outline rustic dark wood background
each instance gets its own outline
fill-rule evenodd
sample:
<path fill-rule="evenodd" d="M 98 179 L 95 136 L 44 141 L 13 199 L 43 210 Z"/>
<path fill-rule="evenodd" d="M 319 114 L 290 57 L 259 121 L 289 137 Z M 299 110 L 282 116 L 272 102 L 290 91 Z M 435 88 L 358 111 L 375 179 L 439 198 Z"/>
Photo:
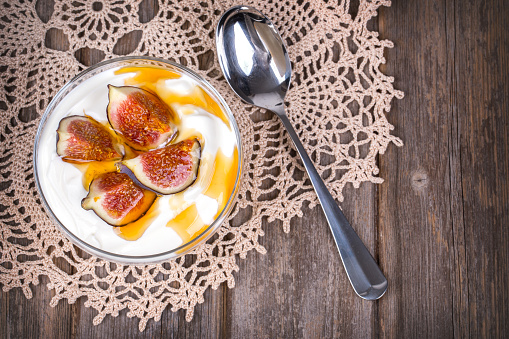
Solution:
<path fill-rule="evenodd" d="M 203 304 L 196 307 L 194 319 L 187 324 L 183 312 L 166 311 L 159 322 L 150 321 L 142 334 L 138 330 L 138 321 L 127 317 L 125 311 L 115 318 L 108 316 L 98 327 L 91 324 L 96 311 L 84 307 L 83 299 L 72 305 L 61 301 L 54 309 L 48 305 L 52 292 L 46 289 L 44 280 L 33 288 L 34 298 L 28 301 L 19 289 L 0 294 L 0 335 L 5 338 L 47 338 L 228 337 L 243 338 L 308 337 L 312 338 L 353 337 L 505 337 L 509 331 L 509 1 L 453 1 L 443 0 L 395 1 L 390 8 L 382 8 L 372 24 L 382 37 L 395 41 L 395 48 L 387 51 L 385 72 L 395 77 L 395 86 L 405 92 L 405 98 L 394 102 L 388 118 L 406 145 L 402 148 L 391 146 L 379 160 L 380 176 L 386 180 L 382 185 L 364 184 L 358 189 L 346 188 L 343 208 L 349 220 L 379 262 L 389 281 L 389 290 L 381 300 L 374 302 L 364 301 L 355 295 L 349 284 L 320 207 L 305 210 L 303 219 L 294 220 L 291 234 L 284 234 L 278 223 L 264 225 L 265 235 L 260 241 L 268 250 L 266 256 L 251 252 L 246 260 L 241 260 L 234 290 L 223 285 L 217 290 L 208 290 Z M 86 66 L 99 61 L 100 55 L 84 50 L 76 55 Z M 57 33 L 48 36 L 47 42 L 57 48 L 62 42 Z M 150 15 L 154 11 L 149 0 L 139 15 Z M 129 49 L 130 41 L 126 40 L 121 48 Z"/>

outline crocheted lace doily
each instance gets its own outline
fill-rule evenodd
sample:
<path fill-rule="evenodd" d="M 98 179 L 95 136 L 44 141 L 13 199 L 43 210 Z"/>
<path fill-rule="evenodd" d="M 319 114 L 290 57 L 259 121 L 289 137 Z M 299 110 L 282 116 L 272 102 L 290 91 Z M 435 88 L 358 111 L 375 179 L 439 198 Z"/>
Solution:
<path fill-rule="evenodd" d="M 215 289 L 225 281 L 230 288 L 234 287 L 233 271 L 238 271 L 237 261 L 253 249 L 262 253 L 266 251 L 257 241 L 263 234 L 262 219 L 281 220 L 285 231 L 289 231 L 291 217 L 302 216 L 301 207 L 306 200 L 313 208 L 317 200 L 291 141 L 276 117 L 270 114 L 253 115 L 260 110 L 244 104 L 234 95 L 221 75 L 215 52 L 214 30 L 221 13 L 238 2 L 212 0 L 160 1 L 158 10 L 153 17 L 139 17 L 139 7 L 145 4 L 140 0 L 97 1 L 77 0 L 70 2 L 65 0 L 43 1 L 3 0 L 0 22 L 0 73 L 2 90 L 0 100 L 0 220 L 0 282 L 4 292 L 19 286 L 28 298 L 32 296 L 30 284 L 37 285 L 39 276 L 46 275 L 49 279 L 48 287 L 56 292 L 50 303 L 54 307 L 62 298 L 73 304 L 78 297 L 86 297 L 85 306 L 95 308 L 98 313 L 93 322 L 98 325 L 107 314 L 116 316 L 127 307 L 129 317 L 138 317 L 141 331 L 149 319 L 159 320 L 164 309 L 170 304 L 172 312 L 185 308 L 187 321 L 192 318 L 195 305 L 204 301 L 204 291 L 210 287 Z M 87 49 L 104 60 L 121 55 L 150 55 L 179 62 L 198 72 L 212 83 L 224 97 L 234 112 L 241 131 L 245 153 L 244 179 L 234 211 L 212 239 L 185 257 L 159 265 L 137 266 L 122 266 L 100 260 L 77 249 L 60 233 L 44 211 L 35 186 L 32 157 L 34 138 L 39 120 L 52 97 L 70 79 L 88 66 L 80 64 L 75 57 Z M 350 181 L 357 188 L 362 181 L 381 183 L 375 159 L 391 144 L 402 145 L 401 140 L 390 134 L 393 127 L 385 118 L 393 98 L 403 98 L 403 93 L 393 88 L 393 78 L 382 73 L 379 68 L 384 62 L 384 48 L 393 47 L 392 41 L 378 39 L 378 33 L 369 29 L 368 21 L 376 15 L 379 5 L 390 6 L 390 1 L 361 1 L 355 19 L 349 13 L 349 1 L 269 1 L 244 1 L 257 8 L 273 20 L 286 42 L 293 65 L 293 77 L 291 89 L 287 96 L 287 112 L 308 151 L 333 195 L 341 202 L 343 186 Z M 239 225 L 233 223 L 234 216 L 246 208 L 251 209 L 251 218 Z M 140 40 L 135 49 L 127 51 L 116 44 L 125 38 Z M 44 40 L 49 31 L 61 35 L 63 43 L 58 46 Z M 40 8 L 53 5 L 51 17 L 40 17 Z"/>

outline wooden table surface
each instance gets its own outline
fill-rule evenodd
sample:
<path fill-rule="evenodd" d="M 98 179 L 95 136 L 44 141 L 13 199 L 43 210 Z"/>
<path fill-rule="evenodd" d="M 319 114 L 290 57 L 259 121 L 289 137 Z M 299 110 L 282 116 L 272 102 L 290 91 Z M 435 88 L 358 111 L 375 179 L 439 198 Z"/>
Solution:
<path fill-rule="evenodd" d="M 505 337 L 509 333 L 509 1 L 492 1 L 393 1 L 392 7 L 382 9 L 372 24 L 382 37 L 394 41 L 396 48 L 386 51 L 387 63 L 383 71 L 396 78 L 395 87 L 405 92 L 405 99 L 394 101 L 388 119 L 395 127 L 394 134 L 402 138 L 406 146 L 399 148 L 391 145 L 386 153 L 379 158 L 381 185 L 364 184 L 358 189 L 347 186 L 343 206 L 346 216 L 379 263 L 389 282 L 388 292 L 380 301 L 365 301 L 356 296 L 350 287 L 320 207 L 305 210 L 303 219 L 294 220 L 291 234 L 285 234 L 278 223 L 264 224 L 265 235 L 260 243 L 268 249 L 266 256 L 253 252 L 239 262 L 240 271 L 236 273 L 236 287 L 230 290 L 224 284 L 217 290 L 207 290 L 204 303 L 196 307 L 194 319 L 187 323 L 182 312 L 165 311 L 160 322 L 149 321 L 146 330 L 140 334 L 137 320 L 127 317 L 125 311 L 115 318 L 108 316 L 98 327 L 91 324 L 96 311 L 85 307 L 83 298 L 72 305 L 61 301 L 54 309 L 49 306 L 51 294 L 45 287 L 46 279 L 33 288 L 34 298 L 28 301 L 19 289 L 0 294 L 0 338 L 82 338 L 193 337 L 276 338 L 307 337 L 311 338 L 354 337 Z M 86 64 L 95 63 L 94 55 L 86 52 L 76 56 Z M 153 11 L 148 5 L 141 13 Z M 58 44 L 58 37 L 53 37 L 52 43 Z"/>

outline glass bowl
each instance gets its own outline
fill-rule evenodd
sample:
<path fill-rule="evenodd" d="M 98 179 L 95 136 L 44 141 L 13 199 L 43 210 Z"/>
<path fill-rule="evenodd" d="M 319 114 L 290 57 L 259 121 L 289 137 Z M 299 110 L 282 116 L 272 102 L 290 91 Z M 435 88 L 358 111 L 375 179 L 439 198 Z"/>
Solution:
<path fill-rule="evenodd" d="M 231 211 L 237 195 L 240 184 L 243 156 L 240 133 L 233 114 L 220 94 L 204 79 L 192 71 L 181 65 L 162 59 L 150 57 L 122 57 L 99 63 L 83 71 L 66 84 L 51 101 L 41 119 L 35 139 L 33 159 L 37 188 L 44 204 L 46 211 L 56 223 L 65 236 L 81 249 L 98 257 L 106 260 L 126 264 L 148 264 L 166 261 L 184 255 L 209 239 L 215 232 Z M 46 196 L 41 183 L 41 171 L 39 167 L 39 159 L 42 147 L 41 138 L 49 119 L 67 95 L 79 95 L 74 91 L 78 85 L 91 78 L 109 70 L 129 66 L 141 66 L 158 67 L 187 76 L 193 80 L 218 104 L 229 121 L 230 125 L 234 132 L 236 140 L 236 150 L 238 158 L 238 163 L 236 177 L 232 192 L 225 206 L 210 225 L 196 237 L 178 247 L 169 249 L 160 253 L 147 255 L 128 255 L 109 252 L 88 243 L 73 233 L 59 218 L 58 204 L 53 203 L 53 209 Z"/>

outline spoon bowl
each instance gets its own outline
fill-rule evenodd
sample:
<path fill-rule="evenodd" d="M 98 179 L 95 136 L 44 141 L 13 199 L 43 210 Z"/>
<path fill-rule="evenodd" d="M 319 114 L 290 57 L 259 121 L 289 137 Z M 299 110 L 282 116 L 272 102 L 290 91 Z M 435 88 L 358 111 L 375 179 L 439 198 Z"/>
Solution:
<path fill-rule="evenodd" d="M 248 103 L 274 111 L 283 105 L 285 96 L 290 84 L 291 76 L 291 66 L 285 46 L 270 20 L 253 8 L 243 6 L 239 6 L 231 9 L 224 14 L 219 21 L 216 38 L 219 60 L 228 82 L 236 94 Z"/>
<path fill-rule="evenodd" d="M 235 93 L 247 103 L 270 110 L 278 115 L 289 134 L 303 162 L 321 204 L 352 287 L 359 296 L 368 300 L 379 299 L 387 290 L 387 280 L 369 252 L 348 222 L 323 182 L 297 135 L 284 110 L 284 98 L 290 86 L 291 74 L 291 63 L 284 44 L 279 34 L 269 19 L 256 9 L 245 6 L 236 6 L 226 11 L 219 21 L 216 32 L 217 53 L 220 65 L 227 81 Z"/>

